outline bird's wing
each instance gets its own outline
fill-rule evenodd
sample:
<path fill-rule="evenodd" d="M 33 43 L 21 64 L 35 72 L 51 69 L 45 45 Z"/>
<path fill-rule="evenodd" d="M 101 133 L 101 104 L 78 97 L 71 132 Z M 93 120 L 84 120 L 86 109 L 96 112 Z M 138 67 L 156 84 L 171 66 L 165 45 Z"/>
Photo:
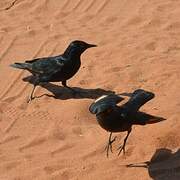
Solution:
<path fill-rule="evenodd" d="M 60 56 L 56 56 L 58 57 L 52 57 L 39 59 L 33 62 L 31 62 L 32 64 L 32 72 L 34 72 L 38 74 L 51 75 L 52 75 L 61 70 L 65 63 L 65 60 Z"/>
<path fill-rule="evenodd" d="M 155 94 L 151 92 L 143 90 L 144 89 L 138 89 L 133 92 L 131 97 L 128 102 L 123 105 L 123 107 L 127 109 L 128 112 L 137 112 L 140 108 L 142 106 L 147 102 L 154 98 Z"/>
<path fill-rule="evenodd" d="M 121 101 L 125 99 L 115 94 L 110 94 L 112 95 L 104 95 L 95 100 L 90 106 L 89 109 L 90 112 L 94 114 L 97 114 L 106 110 L 113 107 L 113 106 L 117 106 L 115 105 L 117 104 Z"/>
<path fill-rule="evenodd" d="M 152 115 L 142 112 L 139 111 L 135 113 L 132 123 L 136 125 L 141 125 L 152 124 L 160 122 L 166 120 L 165 118 L 157 116 Z"/>
<path fill-rule="evenodd" d="M 44 58 L 38 58 L 31 60 L 26 60 L 25 63 L 33 63 L 40 60 L 43 60 L 48 59 L 46 57 Z"/>

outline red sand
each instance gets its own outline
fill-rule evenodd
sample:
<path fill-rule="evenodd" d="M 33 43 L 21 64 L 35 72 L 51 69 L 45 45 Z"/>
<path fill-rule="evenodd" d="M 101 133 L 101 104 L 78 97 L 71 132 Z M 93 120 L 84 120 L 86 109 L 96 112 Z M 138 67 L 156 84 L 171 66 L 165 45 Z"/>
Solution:
<path fill-rule="evenodd" d="M 180 143 L 180 85 L 179 81 L 180 77 L 180 1 L 174 0 L 86 0 L 16 0 L 14 4 L 11 0 L 3 0 L 0 4 L 0 92 L 0 180 L 97 180 L 146 180 L 151 179 L 166 180 L 180 180 L 180 154 L 178 150 Z M 155 98 L 143 107 L 143 111 L 168 118 L 164 122 L 143 127 L 138 126 L 134 127 L 127 144 L 127 154 L 118 156 L 116 149 L 123 140 L 125 133 L 118 133 L 118 140 L 114 145 L 114 152 L 108 159 L 103 151 L 109 134 L 99 127 L 94 116 L 88 112 L 88 108 L 93 99 L 86 93 L 84 98 L 73 98 L 66 92 L 61 95 L 61 88 L 50 86 L 60 93 L 59 99 L 44 96 L 27 105 L 26 101 L 32 89 L 32 85 L 21 80 L 30 74 L 24 71 L 12 69 L 9 64 L 39 57 L 61 54 L 69 43 L 77 38 L 99 46 L 86 51 L 82 56 L 82 66 L 79 72 L 67 83 L 71 86 L 91 90 L 90 96 L 98 88 L 115 91 L 119 93 L 128 92 L 141 88 L 152 91 L 156 94 Z M 156 160 L 151 162 L 148 168 L 137 167 L 128 168 L 124 165 L 149 161 L 155 154 L 157 156 Z M 51 92 L 44 88 L 38 87 L 35 93 L 36 96 Z M 169 151 L 173 153 L 163 153 L 163 159 L 160 152 Z"/>

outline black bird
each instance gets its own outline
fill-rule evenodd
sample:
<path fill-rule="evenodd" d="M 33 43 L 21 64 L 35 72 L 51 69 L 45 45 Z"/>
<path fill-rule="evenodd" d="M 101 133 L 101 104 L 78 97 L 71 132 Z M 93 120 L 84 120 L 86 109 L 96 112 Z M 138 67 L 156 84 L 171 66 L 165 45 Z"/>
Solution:
<path fill-rule="evenodd" d="M 62 82 L 63 86 L 71 89 L 67 84 L 67 80 L 74 76 L 75 74 L 79 69 L 81 65 L 81 61 L 80 57 L 83 52 L 87 49 L 92 47 L 96 47 L 97 46 L 93 44 L 89 44 L 85 42 L 77 40 L 73 41 L 73 43 L 72 41 L 62 55 L 55 56 L 51 57 L 47 57 L 39 58 L 31 60 L 28 60 L 23 63 L 16 63 L 9 65 L 15 68 L 23 69 L 27 70 L 32 73 L 35 78 L 34 86 L 30 96 L 30 102 L 33 98 L 33 95 L 35 88 L 39 83 L 44 82 Z"/>
<path fill-rule="evenodd" d="M 132 125 L 143 125 L 155 123 L 165 120 L 164 118 L 151 115 L 139 111 L 140 107 L 153 98 L 154 98 L 155 95 L 151 92 L 150 92 L 140 89 L 134 91 L 131 95 L 130 99 L 125 103 L 120 106 L 117 106 L 118 103 L 124 99 L 115 94 L 106 96 L 102 96 L 92 103 L 90 107 L 89 106 L 89 111 L 94 114 L 96 114 L 96 117 L 99 124 L 102 128 L 110 132 L 109 140 L 108 141 L 108 145 L 106 146 L 107 154 L 107 158 L 108 156 L 109 149 L 110 149 L 112 153 L 112 144 L 115 140 L 116 136 L 113 140 L 111 137 L 113 132 L 122 132 L 127 131 L 127 134 L 124 140 L 124 144 L 119 147 L 119 151 L 118 155 L 120 154 L 123 149 L 124 155 L 125 153 L 125 148 L 126 142 L 130 133 L 132 129 Z"/>

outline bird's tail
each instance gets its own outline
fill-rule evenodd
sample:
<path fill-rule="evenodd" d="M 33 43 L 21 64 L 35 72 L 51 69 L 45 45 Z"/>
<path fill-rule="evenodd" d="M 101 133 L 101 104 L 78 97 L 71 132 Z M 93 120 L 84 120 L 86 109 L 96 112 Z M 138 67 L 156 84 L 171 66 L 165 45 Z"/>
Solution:
<path fill-rule="evenodd" d="M 14 68 L 23 69 L 31 69 L 31 64 L 27 63 L 16 63 L 9 65 Z"/>
<path fill-rule="evenodd" d="M 136 115 L 133 120 L 133 124 L 137 125 L 141 125 L 152 124 L 160 122 L 166 120 L 165 118 L 161 117 L 148 114 L 147 114 L 143 112 L 137 112 Z"/>
<path fill-rule="evenodd" d="M 131 97 L 128 102 L 124 104 L 124 107 L 128 109 L 132 112 L 133 110 L 133 112 L 137 112 L 138 111 L 140 107 L 153 98 L 154 98 L 155 94 L 154 96 L 154 93 L 147 91 L 146 91 L 142 89 L 137 89 L 139 90 L 135 90 L 132 94 Z"/>

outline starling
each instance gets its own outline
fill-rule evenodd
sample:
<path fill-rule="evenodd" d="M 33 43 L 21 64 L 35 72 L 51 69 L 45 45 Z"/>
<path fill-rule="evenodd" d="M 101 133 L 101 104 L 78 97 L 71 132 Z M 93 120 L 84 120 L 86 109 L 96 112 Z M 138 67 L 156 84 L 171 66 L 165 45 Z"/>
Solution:
<path fill-rule="evenodd" d="M 83 52 L 87 49 L 92 47 L 96 47 L 97 46 L 93 44 L 89 44 L 83 41 L 76 40 L 72 42 L 71 42 L 67 48 L 62 55 L 55 56 L 51 57 L 47 57 L 39 58 L 31 60 L 27 60 L 23 63 L 16 63 L 9 65 L 15 68 L 28 70 L 28 71 L 32 73 L 35 78 L 34 86 L 30 96 L 29 100 L 30 102 L 33 98 L 33 94 L 36 86 L 40 84 L 42 82 L 62 82 L 63 86 L 72 90 L 67 84 L 67 80 L 74 76 L 79 69 L 81 65 L 81 61 L 80 57 Z"/>
<path fill-rule="evenodd" d="M 116 105 L 123 100 L 123 98 L 115 94 L 102 96 L 90 105 L 89 110 L 92 114 L 96 114 L 96 117 L 99 124 L 103 129 L 107 130 L 110 134 L 107 146 L 106 145 L 107 158 L 110 149 L 112 153 L 112 144 L 115 140 L 116 136 L 114 139 L 111 139 L 113 131 L 114 132 L 122 132 L 127 131 L 127 135 L 124 139 L 124 144 L 119 147 L 119 151 L 118 155 L 120 154 L 122 150 L 125 155 L 125 148 L 126 142 L 132 129 L 132 125 L 143 125 L 156 123 L 165 120 L 164 118 L 155 116 L 142 112 L 139 111 L 140 107 L 150 100 L 155 97 L 154 93 L 146 91 L 142 89 L 136 89 L 131 95 L 130 99 L 125 103 L 120 106 Z"/>

